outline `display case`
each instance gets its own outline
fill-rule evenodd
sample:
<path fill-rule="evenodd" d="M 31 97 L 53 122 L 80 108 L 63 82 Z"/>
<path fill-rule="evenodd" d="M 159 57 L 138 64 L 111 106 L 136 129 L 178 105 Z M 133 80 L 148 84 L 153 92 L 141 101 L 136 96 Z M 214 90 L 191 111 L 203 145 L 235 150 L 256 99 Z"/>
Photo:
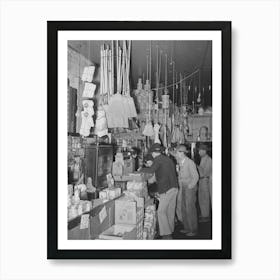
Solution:
<path fill-rule="evenodd" d="M 110 173 L 112 168 L 113 158 L 113 145 L 101 145 L 98 144 L 94 145 L 86 145 L 85 150 L 85 182 L 87 182 L 87 178 L 91 176 L 94 186 L 99 191 L 106 187 L 107 187 L 107 180 L 106 175 Z"/>

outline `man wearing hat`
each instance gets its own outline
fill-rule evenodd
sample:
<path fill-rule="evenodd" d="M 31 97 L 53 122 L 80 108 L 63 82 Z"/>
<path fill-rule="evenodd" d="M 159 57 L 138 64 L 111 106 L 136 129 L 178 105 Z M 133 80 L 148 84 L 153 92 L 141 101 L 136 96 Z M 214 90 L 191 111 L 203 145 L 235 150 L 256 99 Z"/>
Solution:
<path fill-rule="evenodd" d="M 199 175 L 199 181 L 198 198 L 201 214 L 200 222 L 208 222 L 210 219 L 210 211 L 212 196 L 212 161 L 211 157 L 207 154 L 208 147 L 204 144 L 201 144 L 198 149 L 199 149 L 199 154 L 201 158 L 201 159 L 200 163 L 198 167 Z"/>
<path fill-rule="evenodd" d="M 179 190 L 177 198 L 177 207 L 176 211 L 178 219 L 183 223 L 184 228 L 181 232 L 186 234 L 188 236 L 196 236 L 198 227 L 197 218 L 197 210 L 196 206 L 197 194 L 197 184 L 199 177 L 196 167 L 195 163 L 187 156 L 187 150 L 186 146 L 182 144 L 178 146 L 176 155 L 179 166 L 178 175 L 179 173 Z"/>
<path fill-rule="evenodd" d="M 162 239 L 172 239 L 172 234 L 174 230 L 175 216 L 176 200 L 178 189 L 178 185 L 176 173 L 176 169 L 175 165 L 171 159 L 165 155 L 162 154 L 162 146 L 156 142 L 152 146 L 149 152 L 154 159 L 152 166 L 147 168 L 143 168 L 140 172 L 147 173 L 155 173 L 157 184 L 157 188 L 159 195 L 158 217 L 160 236 L 162 236 Z"/>

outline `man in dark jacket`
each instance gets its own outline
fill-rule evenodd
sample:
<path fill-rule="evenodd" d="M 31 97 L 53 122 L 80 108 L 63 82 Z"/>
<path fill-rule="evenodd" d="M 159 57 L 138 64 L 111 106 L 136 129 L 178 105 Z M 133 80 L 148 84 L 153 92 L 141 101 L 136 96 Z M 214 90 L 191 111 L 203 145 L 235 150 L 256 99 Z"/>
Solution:
<path fill-rule="evenodd" d="M 162 149 L 161 144 L 154 143 L 149 152 L 153 156 L 154 160 L 152 166 L 148 168 L 144 168 L 139 172 L 146 173 L 155 173 L 158 189 L 159 196 L 158 217 L 160 235 L 164 239 L 172 239 L 172 234 L 174 230 L 175 214 L 176 204 L 176 200 L 178 189 L 178 184 L 175 165 L 171 159 L 161 153 Z"/>

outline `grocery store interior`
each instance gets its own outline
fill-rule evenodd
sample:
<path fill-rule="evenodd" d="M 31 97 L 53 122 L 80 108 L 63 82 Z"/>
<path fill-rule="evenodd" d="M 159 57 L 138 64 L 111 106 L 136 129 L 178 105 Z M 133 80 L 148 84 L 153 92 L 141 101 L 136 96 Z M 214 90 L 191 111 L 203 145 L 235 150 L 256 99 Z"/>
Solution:
<path fill-rule="evenodd" d="M 212 41 L 196 41 L 192 40 L 172 41 L 120 41 L 74 40 L 68 42 L 68 91 L 67 95 L 68 165 L 68 240 L 127 240 L 194 239 L 212 239 Z"/>

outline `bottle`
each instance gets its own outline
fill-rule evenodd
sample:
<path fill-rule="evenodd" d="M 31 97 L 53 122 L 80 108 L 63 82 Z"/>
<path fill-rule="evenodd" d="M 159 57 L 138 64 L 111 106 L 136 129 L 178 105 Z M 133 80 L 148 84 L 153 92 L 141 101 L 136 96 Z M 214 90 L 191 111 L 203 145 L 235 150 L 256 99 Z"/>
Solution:
<path fill-rule="evenodd" d="M 89 177 L 87 179 L 87 186 L 86 184 L 87 188 L 87 192 L 95 192 L 96 190 L 96 189 L 92 184 L 92 179 L 93 178 Z"/>
<path fill-rule="evenodd" d="M 87 185 L 86 183 L 87 191 L 87 199 L 90 200 L 94 199 L 96 197 L 95 192 L 96 192 L 96 188 L 95 188 L 92 183 L 92 179 L 93 178 L 89 177 L 87 179 Z"/>

